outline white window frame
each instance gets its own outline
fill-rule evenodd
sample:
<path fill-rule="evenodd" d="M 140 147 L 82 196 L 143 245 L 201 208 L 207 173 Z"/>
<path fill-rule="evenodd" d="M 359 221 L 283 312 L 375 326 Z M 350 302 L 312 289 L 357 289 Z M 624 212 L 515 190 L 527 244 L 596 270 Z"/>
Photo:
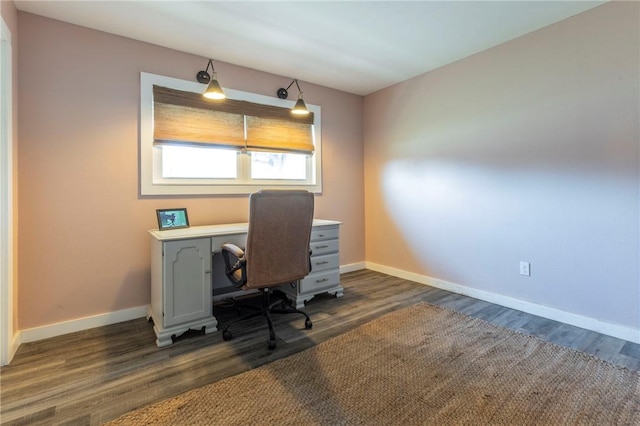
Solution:
<path fill-rule="evenodd" d="M 13 175 L 14 171 L 13 156 L 13 97 L 12 46 L 11 33 L 5 21 L 0 16 L 0 161 L 0 366 L 5 366 L 12 360 L 18 348 L 20 342 L 14 333 L 14 254 L 13 250 L 14 242 L 14 222 L 13 211 L 15 200 Z"/>
<path fill-rule="evenodd" d="M 226 194 L 249 194 L 260 189 L 304 189 L 317 194 L 322 193 L 321 106 L 307 104 L 307 108 L 314 113 L 313 135 L 315 150 L 313 155 L 309 156 L 307 169 L 310 173 L 306 181 L 288 180 L 250 180 L 250 159 L 247 153 L 238 153 L 239 176 L 236 180 L 192 179 L 164 179 L 160 176 L 161 164 L 160 149 L 154 146 L 153 129 L 153 85 L 198 93 L 202 92 L 204 86 L 200 83 L 147 73 L 141 72 L 140 136 L 139 140 L 140 152 L 140 195 L 203 195 Z M 292 108 L 295 102 L 226 88 L 224 90 L 228 98 L 287 108 Z"/>

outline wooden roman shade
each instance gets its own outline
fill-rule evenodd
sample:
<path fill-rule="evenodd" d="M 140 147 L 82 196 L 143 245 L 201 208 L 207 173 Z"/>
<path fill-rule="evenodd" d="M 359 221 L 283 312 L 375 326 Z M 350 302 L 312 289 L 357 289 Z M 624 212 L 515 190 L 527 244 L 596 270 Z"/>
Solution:
<path fill-rule="evenodd" d="M 203 98 L 200 94 L 172 89 L 153 85 L 154 105 L 154 143 L 204 144 L 230 148 L 268 151 L 313 153 L 313 112 L 307 116 L 297 117 L 291 114 L 290 109 L 230 99 L 219 101 L 210 101 Z"/>
<path fill-rule="evenodd" d="M 259 117 L 247 116 L 247 139 L 246 143 L 249 150 L 285 151 L 313 152 L 314 148 L 312 136 L 311 124 L 293 122 L 289 121 L 263 118 Z M 286 147 L 282 146 L 286 143 Z"/>

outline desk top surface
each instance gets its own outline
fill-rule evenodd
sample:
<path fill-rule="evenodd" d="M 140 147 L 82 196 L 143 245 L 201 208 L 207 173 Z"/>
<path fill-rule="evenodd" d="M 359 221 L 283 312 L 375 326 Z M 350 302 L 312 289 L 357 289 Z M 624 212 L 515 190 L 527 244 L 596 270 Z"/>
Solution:
<path fill-rule="evenodd" d="M 213 225 L 195 226 L 187 228 L 165 230 L 161 231 L 156 229 L 148 232 L 159 241 L 206 237 L 210 237 L 220 235 L 229 235 L 246 233 L 248 230 L 248 222 L 243 223 L 238 223 Z M 313 227 L 322 226 L 340 225 L 342 223 L 338 221 L 319 219 L 313 219 Z"/>

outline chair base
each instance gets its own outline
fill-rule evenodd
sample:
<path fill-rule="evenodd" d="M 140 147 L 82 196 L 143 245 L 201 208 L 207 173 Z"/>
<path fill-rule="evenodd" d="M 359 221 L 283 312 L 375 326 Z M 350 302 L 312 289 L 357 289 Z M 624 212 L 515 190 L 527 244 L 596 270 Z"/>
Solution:
<path fill-rule="evenodd" d="M 278 290 L 271 292 L 269 288 L 260 289 L 262 296 L 262 303 L 260 307 L 249 305 L 242 305 L 242 307 L 253 309 L 253 312 L 237 317 L 225 323 L 222 329 L 222 336 L 225 341 L 231 340 L 233 336 L 229 329 L 234 324 L 244 320 L 261 316 L 265 317 L 267 321 L 269 332 L 268 349 L 275 349 L 276 345 L 276 336 L 272 321 L 271 314 L 302 314 L 305 318 L 305 329 L 311 329 L 313 325 L 309 316 L 304 312 L 292 307 L 290 301 L 282 291 Z M 271 295 L 277 296 L 278 300 L 271 302 Z"/>

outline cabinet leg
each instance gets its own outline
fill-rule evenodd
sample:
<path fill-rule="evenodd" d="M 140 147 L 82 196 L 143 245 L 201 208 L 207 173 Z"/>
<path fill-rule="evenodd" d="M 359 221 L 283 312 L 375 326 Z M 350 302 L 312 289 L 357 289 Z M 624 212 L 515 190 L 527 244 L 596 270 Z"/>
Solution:
<path fill-rule="evenodd" d="M 204 331 L 204 334 L 210 334 L 217 331 L 217 320 L 213 316 L 202 320 L 180 325 L 165 328 L 159 327 L 155 321 L 154 324 L 154 331 L 157 337 L 156 344 L 158 347 L 162 347 L 170 345 L 173 343 L 175 338 L 190 330 L 199 330 Z"/>

